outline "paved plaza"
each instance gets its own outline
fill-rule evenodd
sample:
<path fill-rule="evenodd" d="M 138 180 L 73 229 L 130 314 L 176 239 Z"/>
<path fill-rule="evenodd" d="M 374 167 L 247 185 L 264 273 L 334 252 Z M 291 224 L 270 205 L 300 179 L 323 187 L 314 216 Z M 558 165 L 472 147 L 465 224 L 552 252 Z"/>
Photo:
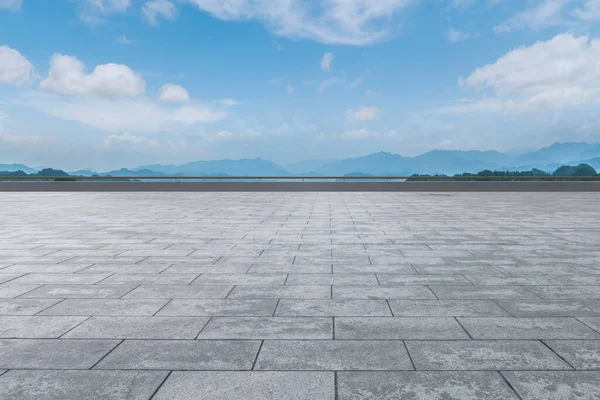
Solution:
<path fill-rule="evenodd" d="M 413 399 L 425 400 L 600 399 L 600 193 L 240 193 L 0 193 L 0 400 L 70 400 L 95 399 L 170 400 L 251 399 L 304 400 Z"/>

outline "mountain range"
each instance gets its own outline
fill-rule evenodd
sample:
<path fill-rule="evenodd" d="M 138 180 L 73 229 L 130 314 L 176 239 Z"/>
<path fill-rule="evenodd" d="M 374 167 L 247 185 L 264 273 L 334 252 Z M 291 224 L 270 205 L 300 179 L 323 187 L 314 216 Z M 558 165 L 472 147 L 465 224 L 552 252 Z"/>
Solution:
<path fill-rule="evenodd" d="M 307 160 L 291 163 L 284 166 L 262 158 L 233 160 L 196 161 L 180 165 L 165 165 L 161 164 L 145 165 L 131 169 L 124 169 L 102 172 L 87 170 L 73 171 L 69 174 L 87 176 L 92 174 L 118 176 L 170 176 L 213 175 L 250 176 L 323 175 L 338 176 L 352 174 L 381 175 L 444 174 L 449 175 L 466 172 L 475 173 L 482 170 L 523 171 L 535 168 L 548 172 L 552 172 L 562 165 L 575 165 L 585 163 L 600 170 L 600 143 L 584 143 L 555 143 L 548 147 L 520 154 L 510 154 L 492 151 L 433 150 L 414 157 L 409 157 L 386 152 L 380 152 L 354 158 L 315 160 Z M 0 164 L 0 171 L 14 171 L 21 170 L 29 174 L 38 170 L 20 164 Z"/>

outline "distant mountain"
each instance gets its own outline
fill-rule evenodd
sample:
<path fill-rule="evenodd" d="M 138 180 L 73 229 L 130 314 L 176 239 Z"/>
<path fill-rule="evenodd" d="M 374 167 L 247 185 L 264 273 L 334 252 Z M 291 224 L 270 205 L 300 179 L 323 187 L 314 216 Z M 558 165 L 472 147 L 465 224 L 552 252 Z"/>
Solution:
<path fill-rule="evenodd" d="M 132 176 L 138 177 L 149 176 L 163 176 L 166 174 L 147 169 L 139 169 L 133 170 L 122 168 L 123 169 L 110 171 L 98 174 L 98 175 L 103 176 L 111 176 L 115 177 Z"/>
<path fill-rule="evenodd" d="M 31 173 L 35 173 L 39 170 L 35 169 L 34 169 L 22 164 L 0 164 L 0 171 L 5 171 L 9 172 L 22 171 L 29 174 Z"/>
<path fill-rule="evenodd" d="M 536 151 L 522 154 L 516 157 L 516 162 L 522 164 L 551 164 L 556 163 L 560 164 L 571 163 L 575 161 L 581 161 L 590 159 L 600 157 L 600 143 L 589 143 L 583 142 L 579 143 L 569 142 L 564 143 L 555 143 L 548 147 L 543 148 Z"/>
<path fill-rule="evenodd" d="M 285 165 L 285 167 L 289 173 L 294 174 L 301 174 L 303 175 L 308 173 L 320 169 L 323 165 L 337 161 L 333 159 L 324 160 L 326 159 L 311 159 L 292 163 Z"/>
<path fill-rule="evenodd" d="M 177 166 L 173 165 L 148 165 L 139 167 L 135 170 L 145 169 L 154 171 L 169 175 L 216 175 L 223 174 L 237 176 L 268 176 L 289 175 L 289 172 L 281 166 L 271 161 L 264 160 L 260 158 L 251 159 L 229 160 L 231 159 L 208 161 L 197 161 Z"/>

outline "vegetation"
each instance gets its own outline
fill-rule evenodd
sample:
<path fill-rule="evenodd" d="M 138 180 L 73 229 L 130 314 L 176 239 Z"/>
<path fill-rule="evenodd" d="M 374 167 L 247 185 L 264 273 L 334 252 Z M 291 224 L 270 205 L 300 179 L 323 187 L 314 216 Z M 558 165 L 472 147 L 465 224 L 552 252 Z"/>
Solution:
<path fill-rule="evenodd" d="M 471 173 L 455 174 L 454 176 L 442 175 L 424 175 L 414 174 L 407 181 L 434 180 L 455 180 L 452 178 L 461 177 L 467 178 L 476 176 L 483 178 L 478 180 L 486 181 L 485 177 L 490 177 L 490 180 L 498 181 L 511 180 L 515 177 L 549 177 L 553 176 L 560 177 L 593 177 L 600 176 L 593 167 L 587 164 L 580 164 L 577 166 L 562 166 L 558 168 L 551 174 L 535 168 L 529 171 L 495 171 L 487 170 L 481 171 L 475 174 Z"/>

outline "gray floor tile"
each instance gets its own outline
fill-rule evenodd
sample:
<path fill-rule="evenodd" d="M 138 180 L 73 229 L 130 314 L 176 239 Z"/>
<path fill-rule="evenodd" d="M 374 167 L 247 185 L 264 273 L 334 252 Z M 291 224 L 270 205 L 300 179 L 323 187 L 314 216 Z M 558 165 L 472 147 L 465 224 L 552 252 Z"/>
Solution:
<path fill-rule="evenodd" d="M 439 299 L 538 299 L 540 298 L 523 287 L 515 286 L 468 286 L 430 286 L 431 289 Z"/>
<path fill-rule="evenodd" d="M 473 285 L 466 278 L 461 275 L 415 275 L 383 274 L 376 274 L 381 285 Z"/>
<path fill-rule="evenodd" d="M 377 280 L 375 274 L 290 274 L 285 285 L 340 285 L 358 285 L 375 286 L 379 285 Z"/>
<path fill-rule="evenodd" d="M 464 341 L 407 341 L 406 345 L 417 370 L 539 370 L 570 369 L 570 367 L 543 344 L 539 341 L 521 341 L 517 340 L 493 341 L 482 341 L 466 340 Z"/>
<path fill-rule="evenodd" d="M 234 286 L 210 285 L 141 285 L 123 297 L 129 299 L 164 299 L 181 298 L 204 299 L 224 299 Z"/>
<path fill-rule="evenodd" d="M 468 339 L 468 336 L 454 318 L 435 317 L 437 318 L 417 317 L 340 317 L 335 319 L 335 339 Z"/>
<path fill-rule="evenodd" d="M 508 316 L 508 313 L 491 300 L 389 300 L 389 303 L 395 316 L 400 317 L 404 316 L 407 317 L 477 317 L 500 316 Z"/>
<path fill-rule="evenodd" d="M 85 321 L 87 317 L 61 316 L 0 316 L 0 338 L 57 338 L 67 332 L 74 327 Z"/>
<path fill-rule="evenodd" d="M 119 285 L 46 285 L 22 295 L 22 298 L 119 298 L 132 290 L 135 286 Z"/>
<path fill-rule="evenodd" d="M 211 274 L 206 274 L 202 275 L 195 280 L 193 284 L 219 285 L 256 285 L 260 286 L 275 285 L 283 285 L 287 278 L 287 274 L 221 274 L 213 273 Z"/>
<path fill-rule="evenodd" d="M 142 274 L 133 274 L 117 273 L 102 281 L 101 284 L 125 284 L 134 286 L 141 285 L 146 285 L 150 284 L 154 285 L 163 284 L 179 284 L 186 285 L 191 283 L 199 274 L 150 274 L 146 273 Z"/>
<path fill-rule="evenodd" d="M 59 299 L 0 299 L 0 315 L 23 315 L 21 316 L 33 315 L 59 302 Z"/>
<path fill-rule="evenodd" d="M 598 332 L 600 332 L 600 317 L 582 317 L 578 319 L 593 329 Z"/>
<path fill-rule="evenodd" d="M 332 318 L 324 317 L 213 317 L 199 335 L 198 339 L 333 339 L 333 327 Z"/>
<path fill-rule="evenodd" d="M 157 314 L 159 316 L 272 316 L 277 305 L 278 300 L 274 299 L 254 300 L 202 300 L 174 299 Z"/>
<path fill-rule="evenodd" d="M 73 284 L 92 285 L 104 279 L 110 275 L 108 274 L 85 274 L 63 273 L 33 273 L 25 275 L 12 281 L 17 284 L 27 284 L 40 285 L 57 284 L 61 285 L 66 284 Z"/>
<path fill-rule="evenodd" d="M 548 400 L 596 400 L 600 391 L 600 372 L 596 371 L 557 371 L 529 372 L 504 372 L 502 373 L 519 394 L 523 400 L 537 400 L 541 399 Z"/>
<path fill-rule="evenodd" d="M 600 335 L 575 319 L 570 317 L 540 317 L 536 318 L 522 317 L 497 317 L 495 318 L 460 318 L 458 319 L 461 324 L 467 331 L 473 339 L 600 339 Z"/>
<path fill-rule="evenodd" d="M 336 299 L 435 299 L 435 296 L 430 289 L 424 286 L 375 286 L 371 287 L 349 286 L 333 286 L 333 298 Z"/>
<path fill-rule="evenodd" d="M 277 316 L 392 316 L 389 307 L 385 300 L 288 300 L 284 299 L 279 302 L 276 313 Z"/>
<path fill-rule="evenodd" d="M 227 298 L 230 299 L 331 299 L 331 288 L 328 286 L 236 286 Z"/>
<path fill-rule="evenodd" d="M 516 395 L 497 372 L 340 372 L 338 376 L 338 400 L 367 400 L 371 399 L 392 400 L 398 399 L 427 400 L 518 400 Z"/>
<path fill-rule="evenodd" d="M 571 316 L 575 317 L 584 316 L 600 316 L 600 300 L 498 300 L 496 303 L 513 316 L 529 316 L 550 317 Z"/>
<path fill-rule="evenodd" d="M 255 369 L 260 370 L 413 370 L 412 364 L 402 341 L 380 340 L 374 341 L 360 340 L 266 340 L 263 345 L 257 361 Z"/>
<path fill-rule="evenodd" d="M 0 368 L 7 369 L 89 369 L 99 361 L 120 342 L 115 340 L 78 340 L 56 339 L 0 339 Z"/>
<path fill-rule="evenodd" d="M 4 400 L 76 400 L 87 399 L 110 400 L 118 399 L 137 400 L 145 400 L 149 399 L 166 377 L 167 373 L 158 371 L 43 371 L 10 371 L 0 378 L 0 397 Z"/>
<path fill-rule="evenodd" d="M 165 299 L 69 299 L 65 300 L 51 307 L 40 313 L 40 315 L 71 315 L 94 316 L 151 316 L 158 312 L 169 301 Z"/>
<path fill-rule="evenodd" d="M 576 369 L 580 370 L 591 369 L 600 370 L 600 340 L 547 340 L 544 342 Z"/>
<path fill-rule="evenodd" d="M 205 317 L 110 317 L 98 316 L 89 319 L 65 335 L 65 338 L 113 339 L 194 339 L 205 325 L 209 318 Z"/>
<path fill-rule="evenodd" d="M 17 284 L 12 282 L 6 282 L 0 285 L 0 299 L 8 299 L 15 298 L 31 291 L 41 286 L 37 285 Z"/>
<path fill-rule="evenodd" d="M 260 341 L 228 340 L 127 340 L 105 358 L 97 365 L 96 369 L 181 370 L 251 370 L 260 346 Z"/>
<path fill-rule="evenodd" d="M 335 396 L 334 374 L 330 372 L 273 372 L 269 371 L 227 372 L 173 372 L 152 400 L 219 400 L 223 399 L 234 400 L 334 400 Z"/>
<path fill-rule="evenodd" d="M 494 276 L 483 274 L 477 274 L 475 275 L 465 275 L 466 278 L 475 285 L 504 285 L 508 286 L 513 285 L 561 285 L 562 282 L 548 275 L 506 276 Z"/>
<path fill-rule="evenodd" d="M 600 299 L 600 286 L 532 286 L 528 289 L 543 299 Z"/>

